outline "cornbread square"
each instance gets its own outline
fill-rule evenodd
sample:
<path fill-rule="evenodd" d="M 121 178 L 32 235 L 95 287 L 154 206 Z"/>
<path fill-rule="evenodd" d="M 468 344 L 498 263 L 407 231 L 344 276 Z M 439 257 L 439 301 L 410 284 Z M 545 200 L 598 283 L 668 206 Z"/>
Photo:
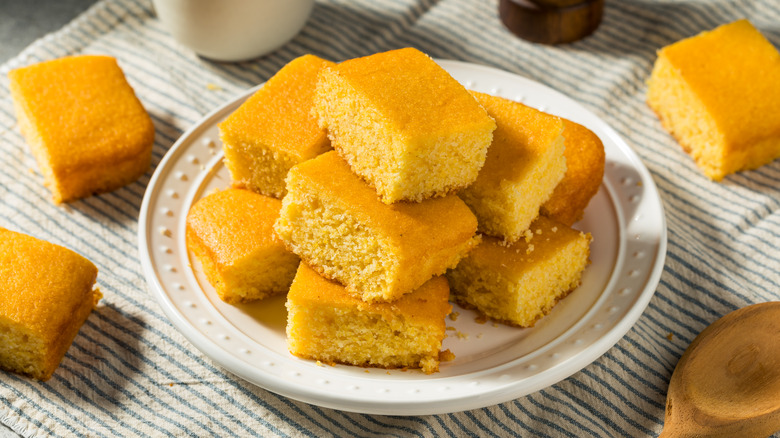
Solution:
<path fill-rule="evenodd" d="M 476 219 L 465 204 L 455 195 L 432 199 L 419 203 L 399 203 L 388 205 L 381 202 L 372 188 L 350 171 L 349 165 L 332 151 L 292 168 L 287 178 L 288 195 L 283 199 L 280 216 L 275 226 L 276 232 L 293 252 L 322 275 L 346 286 L 347 291 L 367 301 L 392 301 L 420 287 L 433 276 L 443 274 L 447 268 L 454 267 L 465 254 L 479 242 Z"/>
<path fill-rule="evenodd" d="M 325 131 L 318 126 L 316 118 L 311 114 L 314 93 L 319 69 L 334 64 L 313 55 L 305 55 L 293 60 L 280 70 L 223 122 L 218 125 L 225 155 L 225 163 L 230 172 L 235 187 L 246 188 L 265 195 L 281 198 L 286 194 L 284 178 L 292 166 L 316 156 L 330 149 L 330 144 Z"/>
<path fill-rule="evenodd" d="M 442 196 L 471 184 L 484 163 L 487 149 L 496 125 L 465 88 L 425 54 L 413 48 L 406 48 L 349 60 L 321 71 L 315 97 L 315 108 L 321 126 L 327 129 L 333 146 L 357 174 L 375 188 L 384 203 L 391 203 L 402 200 L 418 201 L 435 196 Z"/>
<path fill-rule="evenodd" d="M 740 20 L 670 45 L 660 50 L 648 83 L 647 102 L 658 116 L 664 128 L 674 136 L 686 152 L 690 154 L 705 175 L 717 181 L 734 172 L 756 168 L 780 157 L 780 53 L 748 20 Z"/>
<path fill-rule="evenodd" d="M 188 212 L 186 226 L 186 238 L 187 246 L 201 262 L 207 278 L 223 301 L 232 304 L 252 301 L 287 292 L 294 276 L 299 260 L 297 256 L 287 251 L 283 243 L 274 233 L 273 225 L 278 217 L 281 204 L 280 200 L 242 189 L 232 188 L 210 194 L 196 202 Z"/>
<path fill-rule="evenodd" d="M 549 313 L 556 303 L 580 285 L 581 275 L 589 261 L 589 248 L 591 236 L 541 216 L 529 228 L 527 238 L 518 241 L 511 245 L 506 245 L 499 239 L 487 237 L 454 269 L 447 274 L 452 290 L 451 299 L 467 308 L 474 308 L 488 317 L 512 325 L 530 328 L 539 319 Z"/>
<path fill-rule="evenodd" d="M 100 289 L 94 288 L 98 271 L 93 263 L 69 249 L 23 234 L 0 228 L 0 368 L 45 381 L 51 377 L 73 341 L 82 325 L 101 297 Z"/>
<path fill-rule="evenodd" d="M 540 206 L 547 201 L 566 172 L 566 161 L 564 153 L 563 121 L 559 118 L 510 100 L 473 91 L 475 97 L 496 121 L 497 126 L 485 165 L 472 185 L 461 191 L 459 195 L 474 212 L 478 219 L 480 232 L 509 241 L 513 242 L 519 239 L 539 213 Z"/>
<path fill-rule="evenodd" d="M 603 179 L 605 160 L 605 153 L 603 143 L 595 133 L 584 126 L 568 120 L 564 119 L 564 132 L 566 171 L 563 178 L 558 184 L 550 197 L 542 206 L 540 210 L 541 214 L 569 226 L 582 219 L 586 208 L 592 198 L 598 191 Z"/>
<path fill-rule="evenodd" d="M 151 119 L 132 89 L 115 59 L 107 56 L 82 55 L 57 59 L 14 70 L 9 73 L 11 94 L 20 129 L 30 147 L 55 203 L 67 202 L 95 194 L 114 190 L 135 181 L 149 169 L 155 133 Z"/>
<path fill-rule="evenodd" d="M 368 303 L 346 292 L 343 286 L 322 277 L 302 262 L 287 296 L 286 306 L 288 311 L 287 334 L 288 346 L 291 353 L 302 358 L 317 360 L 327 363 L 337 363 L 388 368 L 421 368 L 427 375 L 438 371 L 440 351 L 445 334 L 445 318 L 452 309 L 448 301 L 449 287 L 445 277 L 435 277 L 416 290 L 391 303 Z"/>

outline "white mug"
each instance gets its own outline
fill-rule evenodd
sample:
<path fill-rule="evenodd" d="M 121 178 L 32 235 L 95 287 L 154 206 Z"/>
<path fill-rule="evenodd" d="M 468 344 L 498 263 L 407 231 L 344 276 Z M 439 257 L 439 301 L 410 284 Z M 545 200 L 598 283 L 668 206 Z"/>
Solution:
<path fill-rule="evenodd" d="M 305 24 L 314 5 L 314 0 L 154 0 L 153 3 L 159 19 L 177 41 L 203 57 L 219 61 L 239 61 L 251 59 L 270 53 L 282 46 L 298 34 Z"/>

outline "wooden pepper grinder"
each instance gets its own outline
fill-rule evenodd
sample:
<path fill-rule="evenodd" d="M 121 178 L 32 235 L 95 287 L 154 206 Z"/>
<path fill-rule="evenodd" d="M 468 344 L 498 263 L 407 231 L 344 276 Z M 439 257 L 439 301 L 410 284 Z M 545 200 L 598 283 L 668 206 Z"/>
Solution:
<path fill-rule="evenodd" d="M 585 37 L 594 32 L 600 24 L 603 11 L 604 0 L 500 0 L 499 7 L 499 14 L 504 25 L 516 35 L 528 41 L 545 44 L 556 44 L 569 43 Z"/>

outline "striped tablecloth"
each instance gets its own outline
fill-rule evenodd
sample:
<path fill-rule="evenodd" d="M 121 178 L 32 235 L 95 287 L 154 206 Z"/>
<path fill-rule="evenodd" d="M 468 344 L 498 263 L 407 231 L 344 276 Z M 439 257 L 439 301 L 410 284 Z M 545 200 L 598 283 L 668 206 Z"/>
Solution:
<path fill-rule="evenodd" d="M 96 263 L 104 301 L 86 322 L 54 377 L 46 384 L 0 372 L 0 421 L 24 436 L 232 436 L 566 436 L 654 436 L 662 428 L 667 383 L 680 355 L 702 329 L 727 312 L 750 304 L 780 299 L 780 188 L 780 161 L 715 183 L 706 179 L 659 124 L 644 102 L 647 80 L 658 47 L 745 16 L 778 47 L 780 43 L 780 3 L 774 0 L 607 0 L 603 23 L 594 35 L 577 43 L 556 47 L 536 45 L 515 38 L 499 22 L 495 0 L 319 0 L 303 32 L 279 51 L 256 61 L 233 64 L 210 63 L 176 44 L 156 18 L 151 4 L 146 0 L 101 1 L 61 30 L 40 40 L 0 68 L 0 225 L 75 249 Z M 412 45 L 438 59 L 454 59 L 492 66 L 533 79 L 574 98 L 615 128 L 647 165 L 661 193 L 668 223 L 668 255 L 659 286 L 646 311 L 626 336 L 598 360 L 558 384 L 510 402 L 471 411 L 432 416 L 400 417 L 348 413 L 296 402 L 247 383 L 219 367 L 193 347 L 171 325 L 148 290 L 139 261 L 136 237 L 140 203 L 153 171 L 121 190 L 58 207 L 52 204 L 33 159 L 15 124 L 6 75 L 10 69 L 62 56 L 82 53 L 114 55 L 154 120 L 157 133 L 152 162 L 156 166 L 176 139 L 203 115 L 248 88 L 267 79 L 291 59 L 308 52 L 336 61 Z"/>

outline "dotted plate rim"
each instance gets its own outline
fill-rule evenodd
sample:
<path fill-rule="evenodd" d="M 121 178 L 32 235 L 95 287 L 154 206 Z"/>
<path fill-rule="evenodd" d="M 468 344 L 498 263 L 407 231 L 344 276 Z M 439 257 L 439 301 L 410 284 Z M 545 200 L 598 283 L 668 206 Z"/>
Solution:
<path fill-rule="evenodd" d="M 264 308 L 230 306 L 222 303 L 204 279 L 197 262 L 190 259 L 184 240 L 184 224 L 189 206 L 212 187 L 227 187 L 230 178 L 223 166 L 217 125 L 263 84 L 256 86 L 205 116 L 179 138 L 156 168 L 144 197 L 139 216 L 139 255 L 150 291 L 172 323 L 203 354 L 237 376 L 273 392 L 315 405 L 361 413 L 392 415 L 430 415 L 474 409 L 512 400 L 555 384 L 590 364 L 618 342 L 640 317 L 654 293 L 663 269 L 666 252 L 666 223 L 658 191 L 648 170 L 628 145 L 608 124 L 569 97 L 532 80 L 490 67 L 457 61 L 441 60 L 436 61 L 468 88 L 515 100 L 584 125 L 595 132 L 604 142 L 607 162 L 602 188 L 586 210 L 585 218 L 574 227 L 593 233 L 592 262 L 583 277 L 583 284 L 530 330 L 476 322 L 475 313 L 453 306 L 460 316 L 456 321 L 447 321 L 450 328 L 445 344 L 457 357 L 451 362 L 443 362 L 439 373 L 428 376 L 418 371 L 386 370 L 339 365 L 329 366 L 297 358 L 286 352 L 282 321 L 269 315 L 270 309 L 283 309 L 283 299 L 272 300 Z"/>

